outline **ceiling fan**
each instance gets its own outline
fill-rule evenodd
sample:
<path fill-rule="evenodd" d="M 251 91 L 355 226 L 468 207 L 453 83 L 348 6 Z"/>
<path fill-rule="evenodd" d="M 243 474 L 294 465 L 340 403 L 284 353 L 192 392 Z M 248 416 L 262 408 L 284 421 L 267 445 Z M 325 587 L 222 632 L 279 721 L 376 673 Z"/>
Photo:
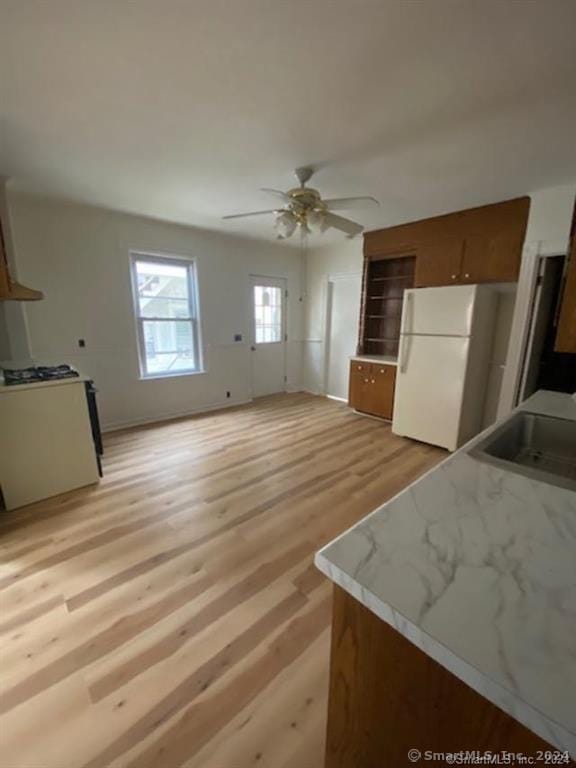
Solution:
<path fill-rule="evenodd" d="M 281 240 L 291 237 L 298 228 L 303 236 L 316 231 L 323 232 L 330 228 L 344 232 L 349 238 L 363 232 L 363 226 L 347 218 L 334 214 L 333 211 L 364 208 L 380 205 L 378 201 L 370 196 L 323 199 L 317 190 L 306 186 L 306 182 L 311 178 L 314 172 L 311 167 L 302 167 L 294 171 L 300 185 L 285 192 L 267 188 L 261 189 L 282 201 L 284 207 L 245 213 L 226 215 L 222 219 L 233 219 L 272 214 L 276 215 L 275 227 Z"/>

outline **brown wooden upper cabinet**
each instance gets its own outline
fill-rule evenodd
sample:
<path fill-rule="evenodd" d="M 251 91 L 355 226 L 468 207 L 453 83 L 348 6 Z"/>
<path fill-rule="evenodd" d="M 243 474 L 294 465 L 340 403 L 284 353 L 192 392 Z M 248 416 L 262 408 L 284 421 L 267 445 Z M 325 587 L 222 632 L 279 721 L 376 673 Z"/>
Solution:
<path fill-rule="evenodd" d="M 34 290 L 22 285 L 11 278 L 8 262 L 2 227 L 2 222 L 0 217 L 0 301 L 33 301 L 43 299 L 45 295 L 40 291 Z"/>
<path fill-rule="evenodd" d="M 567 266 L 559 313 L 554 350 L 561 353 L 576 353 L 576 203 L 573 216 Z"/>
<path fill-rule="evenodd" d="M 464 246 L 463 239 L 442 239 L 435 243 L 423 243 L 416 248 L 416 263 L 414 283 L 415 287 L 444 286 L 458 282 L 462 269 Z"/>
<path fill-rule="evenodd" d="M 416 258 L 414 283 L 415 287 L 439 286 L 468 283 L 511 282 L 518 280 L 523 245 L 529 212 L 530 198 L 525 197 L 453 213 L 382 230 L 366 233 L 364 237 L 364 252 L 367 259 L 382 259 L 401 252 L 414 254 Z"/>
<path fill-rule="evenodd" d="M 469 283 L 504 282 L 512 282 L 517 280 L 519 274 L 524 234 L 516 231 L 503 231 L 503 232 L 472 235 L 465 238 L 460 277 L 460 282 Z"/>

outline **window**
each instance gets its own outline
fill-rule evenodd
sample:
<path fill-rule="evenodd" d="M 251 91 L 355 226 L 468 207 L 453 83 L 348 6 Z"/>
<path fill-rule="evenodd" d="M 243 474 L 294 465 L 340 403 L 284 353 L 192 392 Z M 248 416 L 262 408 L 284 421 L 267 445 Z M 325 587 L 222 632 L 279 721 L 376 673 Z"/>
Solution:
<path fill-rule="evenodd" d="M 135 311 L 137 323 L 140 365 L 141 375 L 145 377 L 166 376 L 200 371 L 201 364 L 196 294 L 196 276 L 193 262 L 182 260 L 136 254 L 132 256 L 132 276 Z"/>
<path fill-rule="evenodd" d="M 255 342 L 258 344 L 267 343 L 276 343 L 282 341 L 282 291 L 281 287 L 254 285 L 254 297 Z"/>

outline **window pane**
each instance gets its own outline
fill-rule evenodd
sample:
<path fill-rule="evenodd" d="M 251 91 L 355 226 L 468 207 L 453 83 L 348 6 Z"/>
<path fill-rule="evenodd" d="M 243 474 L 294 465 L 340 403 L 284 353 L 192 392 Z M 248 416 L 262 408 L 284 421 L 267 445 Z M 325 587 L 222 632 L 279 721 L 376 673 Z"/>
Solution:
<path fill-rule="evenodd" d="M 192 321 L 156 321 L 144 320 L 143 325 L 145 364 L 147 374 L 171 373 L 181 371 L 196 369 L 197 364 L 194 347 Z"/>
<path fill-rule="evenodd" d="M 156 298 L 151 298 L 139 296 L 140 316 L 154 318 L 180 318 L 182 319 L 190 317 L 190 311 L 188 299 L 177 299 L 160 297 Z"/>
<path fill-rule="evenodd" d="M 186 265 L 165 264 L 160 262 L 136 261 L 136 267 L 137 289 L 140 315 L 144 317 L 162 317 L 169 318 L 190 316 L 188 269 Z"/>
<path fill-rule="evenodd" d="M 264 343 L 276 343 L 282 341 L 282 297 L 281 288 L 273 286 L 254 286 L 254 310 L 255 332 L 255 341 L 257 344 Z"/>

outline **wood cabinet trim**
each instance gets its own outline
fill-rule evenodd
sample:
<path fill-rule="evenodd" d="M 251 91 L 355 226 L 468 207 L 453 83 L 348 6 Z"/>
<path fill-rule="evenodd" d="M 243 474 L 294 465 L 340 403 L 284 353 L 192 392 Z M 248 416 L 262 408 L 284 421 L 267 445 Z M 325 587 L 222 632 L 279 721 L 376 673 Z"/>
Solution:
<path fill-rule="evenodd" d="M 472 283 L 515 282 L 518 278 L 531 198 L 524 197 L 512 200 L 457 212 L 371 232 L 364 234 L 364 252 L 365 262 L 412 255 L 416 257 L 415 287 L 423 287 Z"/>
<path fill-rule="evenodd" d="M 530 198 L 525 196 L 510 200 L 463 210 L 383 229 L 370 231 L 364 234 L 364 254 L 370 257 L 377 254 L 387 255 L 393 252 L 407 253 L 414 250 L 422 243 L 450 237 L 462 237 L 469 235 L 511 229 L 519 232 L 524 238 L 530 206 Z"/>

